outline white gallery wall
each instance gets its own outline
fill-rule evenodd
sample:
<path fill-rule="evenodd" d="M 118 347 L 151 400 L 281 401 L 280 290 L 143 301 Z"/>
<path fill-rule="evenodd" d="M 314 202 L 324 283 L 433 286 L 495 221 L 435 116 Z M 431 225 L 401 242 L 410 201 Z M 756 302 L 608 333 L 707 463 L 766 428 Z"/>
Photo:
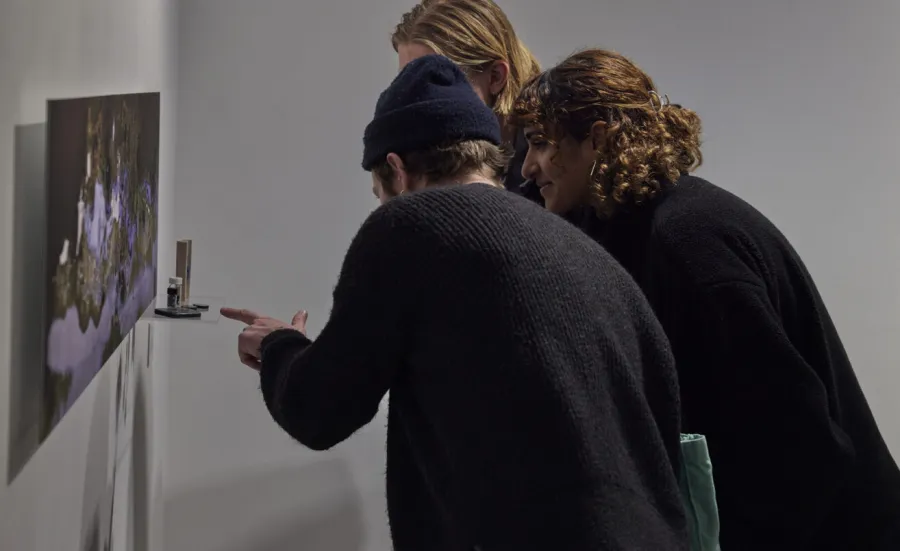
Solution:
<path fill-rule="evenodd" d="M 105 492 L 111 400 L 116 386 L 113 366 L 107 364 L 10 484 L 6 483 L 10 424 L 9 399 L 12 361 L 12 337 L 20 321 L 11 315 L 12 295 L 20 292 L 13 257 L 19 260 L 18 243 L 34 244 L 32 255 L 41 255 L 41 239 L 30 239 L 31 233 L 43 235 L 42 229 L 25 227 L 14 236 L 12 228 L 22 226 L 23 211 L 14 211 L 23 190 L 14 167 L 22 154 L 22 136 L 46 122 L 46 101 L 50 99 L 139 92 L 162 92 L 159 182 L 159 273 L 168 273 L 173 263 L 172 224 L 175 92 L 175 11 L 171 0 L 7 0 L 0 2 L 0 398 L 0 549 L 12 551 L 90 551 L 98 544 L 91 540 L 92 517 Z M 165 389 L 169 343 L 166 325 L 154 326 L 152 368 L 138 372 L 130 460 L 132 503 L 117 498 L 116 505 L 136 517 L 128 521 L 134 550 L 162 549 L 162 462 L 165 440 L 165 404 L 159 402 Z"/>
<path fill-rule="evenodd" d="M 602 46 L 628 54 L 656 78 L 660 93 L 699 112 L 705 122 L 706 162 L 700 174 L 756 204 L 784 230 L 806 260 L 832 313 L 889 445 L 900 458 L 900 368 L 900 253 L 896 157 L 900 149 L 900 111 L 894 108 L 900 88 L 900 4 L 894 0 L 792 0 L 713 0 L 598 2 L 590 0 L 499 0 L 525 41 L 546 65 L 584 46 Z M 179 105 L 174 228 L 178 237 L 194 239 L 194 284 L 196 292 L 227 297 L 232 304 L 287 319 L 299 308 L 309 309 L 312 336 L 324 325 L 342 256 L 360 222 L 374 206 L 369 177 L 359 168 L 362 135 L 379 93 L 396 73 L 396 60 L 389 41 L 390 31 L 414 0 L 319 2 L 314 4 L 285 0 L 182 0 L 179 12 Z M 296 445 L 271 422 L 258 390 L 258 377 L 236 361 L 237 324 L 223 320 L 219 325 L 187 328 L 172 336 L 167 477 L 167 547 L 168 551 L 381 550 L 389 548 L 383 500 L 384 416 L 331 452 L 315 454 Z"/>
<path fill-rule="evenodd" d="M 374 206 L 370 179 L 361 171 L 362 130 L 373 110 L 376 97 L 397 71 L 389 41 L 390 28 L 408 1 L 298 2 L 294 0 L 182 0 L 179 4 L 179 87 L 174 228 L 177 238 L 193 239 L 192 293 L 225 297 L 231 302 L 289 319 L 299 307 L 309 310 L 311 331 L 318 332 L 329 314 L 331 291 L 346 247 L 361 220 Z M 384 419 L 380 418 L 350 442 L 330 453 L 318 454 L 300 448 L 271 421 L 261 399 L 258 375 L 237 362 L 235 338 L 240 326 L 223 319 L 217 325 L 189 324 L 172 336 L 172 367 L 169 380 L 169 435 L 166 474 L 167 511 L 166 516 L 167 551 L 244 551 L 390 549 L 384 499 Z"/>

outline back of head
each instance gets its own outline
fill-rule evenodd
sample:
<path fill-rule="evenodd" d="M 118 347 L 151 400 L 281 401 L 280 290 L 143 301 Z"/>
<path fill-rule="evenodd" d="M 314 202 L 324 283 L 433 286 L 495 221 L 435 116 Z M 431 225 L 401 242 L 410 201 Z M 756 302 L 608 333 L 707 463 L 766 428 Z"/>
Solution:
<path fill-rule="evenodd" d="M 700 146 L 701 122 L 696 113 L 679 105 L 669 103 L 667 96 L 659 94 L 652 79 L 630 60 L 615 52 L 599 49 L 588 49 L 571 56 L 552 68 L 531 79 L 523 88 L 515 104 L 514 122 L 519 126 L 536 128 L 552 139 L 558 140 L 568 135 L 580 141 L 587 138 L 598 121 L 606 124 L 606 143 L 597 153 L 596 178 L 592 183 L 593 200 L 598 210 L 607 211 L 616 205 L 641 203 L 655 196 L 666 182 L 674 183 L 682 176 L 695 170 L 702 162 Z"/>
<path fill-rule="evenodd" d="M 494 109 L 498 115 L 505 116 L 510 115 L 518 91 L 525 82 L 540 71 L 540 66 L 529 50 L 522 44 L 505 14 L 492 0 L 424 0 L 403 16 L 391 38 L 395 51 L 401 44 L 419 43 L 448 58 L 466 71 L 481 71 L 495 61 L 502 60 L 509 64 L 510 70 L 506 86 L 497 98 Z"/>
<path fill-rule="evenodd" d="M 500 148 L 501 138 L 499 122 L 490 108 L 481 101 L 459 68 L 444 56 L 430 55 L 415 60 L 404 67 L 378 99 L 373 119 L 364 132 L 363 169 L 374 172 L 384 184 L 392 181 L 391 168 L 386 158 L 391 152 L 402 158 L 407 172 L 423 178 L 429 183 L 454 177 L 465 172 L 481 172 L 494 173 L 493 183 L 499 183 L 505 173 L 508 157 Z"/>

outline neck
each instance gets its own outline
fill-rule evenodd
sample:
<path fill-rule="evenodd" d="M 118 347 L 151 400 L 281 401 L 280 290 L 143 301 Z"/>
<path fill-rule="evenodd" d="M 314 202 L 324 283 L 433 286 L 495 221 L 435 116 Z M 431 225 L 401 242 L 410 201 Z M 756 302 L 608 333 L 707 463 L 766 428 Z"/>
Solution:
<path fill-rule="evenodd" d="M 492 178 L 479 171 L 474 171 L 461 174 L 451 178 L 447 178 L 435 181 L 429 184 L 434 186 L 447 185 L 465 185 L 475 183 L 484 183 L 497 185 L 498 183 Z"/>
<path fill-rule="evenodd" d="M 511 144 L 515 142 L 516 128 L 508 124 L 508 117 L 503 116 L 498 114 L 497 116 L 501 129 L 501 138 L 503 142 Z"/>

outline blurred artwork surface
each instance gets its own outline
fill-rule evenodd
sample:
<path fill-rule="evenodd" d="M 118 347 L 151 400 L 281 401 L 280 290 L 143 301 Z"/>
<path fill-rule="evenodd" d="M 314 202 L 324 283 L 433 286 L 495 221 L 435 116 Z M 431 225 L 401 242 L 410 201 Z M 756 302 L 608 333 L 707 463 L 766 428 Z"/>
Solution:
<path fill-rule="evenodd" d="M 157 210 L 160 95 L 156 93 L 49 101 L 48 105 L 47 170 L 46 356 L 40 439 L 46 438 L 127 336 L 155 298 L 157 275 Z"/>

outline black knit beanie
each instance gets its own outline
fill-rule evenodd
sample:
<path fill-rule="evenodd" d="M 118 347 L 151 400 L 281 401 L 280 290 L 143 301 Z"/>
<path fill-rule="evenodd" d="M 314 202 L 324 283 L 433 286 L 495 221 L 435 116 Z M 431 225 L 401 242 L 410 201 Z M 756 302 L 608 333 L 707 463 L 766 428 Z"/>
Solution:
<path fill-rule="evenodd" d="M 470 140 L 484 140 L 499 146 L 501 142 L 500 127 L 496 115 L 478 96 L 461 70 L 446 57 L 435 55 L 429 55 L 414 60 L 404 67 L 386 90 L 379 97 L 372 122 L 365 129 L 362 168 L 368 172 L 390 153 L 402 154 L 445 144 Z"/>

